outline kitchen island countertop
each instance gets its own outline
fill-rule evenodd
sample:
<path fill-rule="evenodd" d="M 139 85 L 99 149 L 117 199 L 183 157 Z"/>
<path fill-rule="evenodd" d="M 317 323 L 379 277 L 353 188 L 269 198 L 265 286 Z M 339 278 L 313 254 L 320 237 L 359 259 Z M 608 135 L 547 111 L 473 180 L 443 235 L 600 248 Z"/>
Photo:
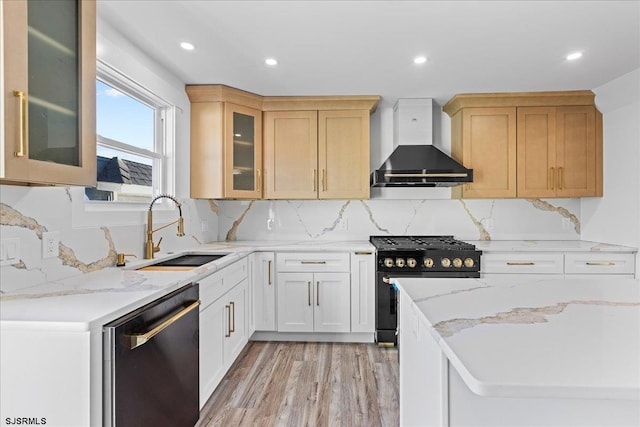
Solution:
<path fill-rule="evenodd" d="M 640 399 L 640 281 L 636 279 L 528 279 L 524 276 L 517 279 L 445 279 L 401 278 L 393 279 L 414 303 L 429 326 L 429 332 L 471 391 L 481 396 L 504 397 L 613 399 Z"/>

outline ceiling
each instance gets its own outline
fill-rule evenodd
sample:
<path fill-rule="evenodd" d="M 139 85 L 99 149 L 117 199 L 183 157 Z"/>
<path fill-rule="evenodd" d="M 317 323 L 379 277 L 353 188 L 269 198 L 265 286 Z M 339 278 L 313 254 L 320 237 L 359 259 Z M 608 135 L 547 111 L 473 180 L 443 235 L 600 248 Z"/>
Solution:
<path fill-rule="evenodd" d="M 433 97 L 440 106 L 456 93 L 592 89 L 640 67 L 640 1 L 240 1 L 98 0 L 98 16 L 187 84 L 224 84 L 263 95 L 381 95 L 383 106 L 391 106 L 399 98 Z M 568 62 L 564 57 L 572 51 L 583 51 L 583 58 Z M 178 46 L 184 40 L 196 45 L 194 51 L 185 51 Z M 423 65 L 413 64 L 413 57 L 424 54 L 428 59 Z M 268 66 L 264 62 L 267 57 L 277 58 L 278 66 Z"/>

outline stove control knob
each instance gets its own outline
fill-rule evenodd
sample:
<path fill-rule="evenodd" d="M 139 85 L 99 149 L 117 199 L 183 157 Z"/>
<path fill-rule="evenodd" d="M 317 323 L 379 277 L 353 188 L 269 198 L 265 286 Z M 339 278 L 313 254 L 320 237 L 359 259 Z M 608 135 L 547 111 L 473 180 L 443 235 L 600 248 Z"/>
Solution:
<path fill-rule="evenodd" d="M 405 266 L 405 260 L 402 258 L 396 258 L 396 259 L 395 263 L 397 267 L 401 268 Z"/>
<path fill-rule="evenodd" d="M 432 258 L 425 258 L 424 261 L 424 266 L 427 268 L 432 268 L 434 264 L 434 262 Z"/>
<path fill-rule="evenodd" d="M 463 261 L 459 258 L 454 258 L 453 261 L 453 266 L 456 268 L 461 268 L 463 264 Z"/>
<path fill-rule="evenodd" d="M 417 264 L 417 261 L 413 258 L 408 258 L 407 261 L 407 266 L 411 268 L 415 268 Z"/>
<path fill-rule="evenodd" d="M 466 258 L 464 261 L 464 266 L 468 268 L 472 268 L 473 267 L 475 263 L 473 259 L 471 258 Z"/>
<path fill-rule="evenodd" d="M 391 258 L 385 258 L 384 261 L 384 266 L 389 268 L 394 266 L 394 260 Z"/>
<path fill-rule="evenodd" d="M 443 258 L 442 257 L 441 262 L 442 267 L 449 268 L 451 265 L 451 260 L 448 258 Z"/>

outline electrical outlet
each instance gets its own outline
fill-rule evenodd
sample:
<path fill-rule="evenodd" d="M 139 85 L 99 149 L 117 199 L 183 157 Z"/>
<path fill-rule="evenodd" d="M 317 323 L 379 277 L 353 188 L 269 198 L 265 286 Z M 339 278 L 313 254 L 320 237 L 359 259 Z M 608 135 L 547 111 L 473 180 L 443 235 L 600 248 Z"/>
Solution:
<path fill-rule="evenodd" d="M 59 253 L 59 232 L 43 232 L 42 237 L 42 257 L 45 258 L 57 257 Z"/>

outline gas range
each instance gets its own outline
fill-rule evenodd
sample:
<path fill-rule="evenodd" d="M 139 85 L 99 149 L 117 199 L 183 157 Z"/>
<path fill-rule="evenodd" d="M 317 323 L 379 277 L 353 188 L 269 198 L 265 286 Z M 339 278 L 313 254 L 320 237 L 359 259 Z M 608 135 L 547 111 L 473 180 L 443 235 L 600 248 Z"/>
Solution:
<path fill-rule="evenodd" d="M 480 257 L 482 252 L 473 245 L 456 239 L 452 236 L 370 236 L 370 242 L 376 247 L 377 255 L 377 271 L 385 273 L 391 276 L 442 277 L 480 277 Z"/>
<path fill-rule="evenodd" d="M 370 241 L 376 248 L 376 285 L 375 292 L 376 308 L 375 312 L 376 322 L 376 328 L 375 339 L 378 345 L 389 346 L 397 346 L 397 294 L 395 286 L 390 282 L 389 277 L 462 278 L 480 278 L 480 257 L 482 252 L 476 249 L 475 245 L 454 239 L 453 236 L 371 236 Z"/>

